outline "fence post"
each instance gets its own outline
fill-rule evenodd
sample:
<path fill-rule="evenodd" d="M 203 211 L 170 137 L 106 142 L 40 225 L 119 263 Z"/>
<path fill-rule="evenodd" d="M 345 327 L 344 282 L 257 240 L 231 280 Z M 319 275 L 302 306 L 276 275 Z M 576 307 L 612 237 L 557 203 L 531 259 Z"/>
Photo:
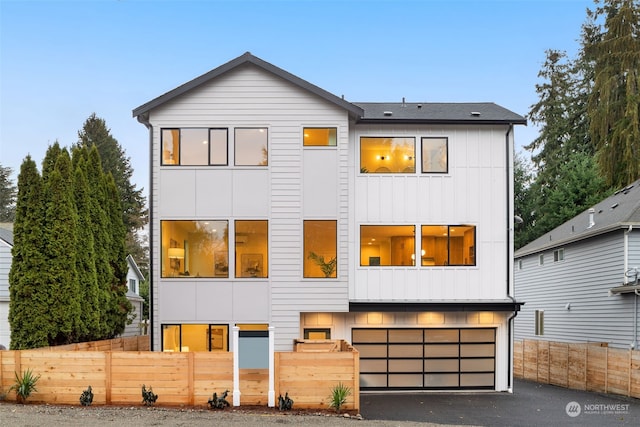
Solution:
<path fill-rule="evenodd" d="M 241 393 L 239 389 L 240 384 L 239 375 L 239 327 L 234 325 L 233 330 L 233 394 L 233 406 L 240 406 L 240 399 Z"/>
<path fill-rule="evenodd" d="M 269 369 L 268 392 L 268 407 L 275 407 L 275 399 L 274 380 L 275 376 L 274 367 L 274 347 L 275 349 L 274 340 L 274 329 L 273 325 L 268 327 L 269 339 Z"/>

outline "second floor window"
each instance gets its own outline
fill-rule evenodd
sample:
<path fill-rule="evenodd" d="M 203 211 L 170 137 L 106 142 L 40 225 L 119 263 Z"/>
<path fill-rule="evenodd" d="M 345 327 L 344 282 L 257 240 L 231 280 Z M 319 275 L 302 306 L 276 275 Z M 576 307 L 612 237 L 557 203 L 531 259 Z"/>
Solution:
<path fill-rule="evenodd" d="M 411 137 L 361 137 L 360 142 L 360 173 L 415 173 L 415 138 Z"/>
<path fill-rule="evenodd" d="M 304 128 L 303 133 L 304 134 L 303 141 L 304 146 L 337 146 L 337 128 Z"/>
<path fill-rule="evenodd" d="M 250 278 L 268 278 L 268 221 L 264 220 L 235 220 L 235 277 Z"/>
<path fill-rule="evenodd" d="M 219 129 L 195 128 L 185 128 L 181 129 L 163 129 L 161 134 L 162 156 L 162 165 L 177 165 L 194 166 L 211 165 L 222 166 L 227 165 L 228 161 L 228 132 L 227 128 Z"/>
<path fill-rule="evenodd" d="M 337 222 L 332 220 L 308 220 L 304 222 L 304 270 L 304 277 L 311 278 L 335 278 L 337 275 Z"/>

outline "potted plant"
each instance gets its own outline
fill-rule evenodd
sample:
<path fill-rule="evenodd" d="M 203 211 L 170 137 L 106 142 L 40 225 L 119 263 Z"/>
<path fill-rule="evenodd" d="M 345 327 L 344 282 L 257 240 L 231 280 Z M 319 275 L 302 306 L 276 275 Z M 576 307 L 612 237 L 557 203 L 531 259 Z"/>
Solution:
<path fill-rule="evenodd" d="M 337 257 L 332 257 L 329 261 L 325 261 L 324 256 L 319 255 L 313 252 L 310 252 L 308 258 L 314 261 L 321 269 L 326 278 L 331 277 L 335 271 L 337 264 Z"/>

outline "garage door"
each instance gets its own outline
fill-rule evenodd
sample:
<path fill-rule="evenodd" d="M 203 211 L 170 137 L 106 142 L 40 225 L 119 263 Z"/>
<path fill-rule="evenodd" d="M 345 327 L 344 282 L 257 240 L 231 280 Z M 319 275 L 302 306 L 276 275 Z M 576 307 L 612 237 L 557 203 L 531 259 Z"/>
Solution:
<path fill-rule="evenodd" d="M 377 329 L 353 328 L 352 333 L 352 343 L 360 354 L 360 390 L 379 390 L 388 389 L 413 390 L 436 389 L 440 390 L 455 389 L 495 389 L 495 328 L 383 328 Z"/>

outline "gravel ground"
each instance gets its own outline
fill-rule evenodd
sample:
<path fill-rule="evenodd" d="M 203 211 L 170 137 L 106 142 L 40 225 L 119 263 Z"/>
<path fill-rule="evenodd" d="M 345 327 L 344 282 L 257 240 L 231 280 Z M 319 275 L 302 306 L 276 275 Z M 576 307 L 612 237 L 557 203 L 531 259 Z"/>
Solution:
<path fill-rule="evenodd" d="M 438 424 L 394 421 L 370 420 L 363 419 L 355 414 L 344 416 L 330 412 L 297 411 L 280 412 L 273 408 L 246 408 L 215 410 L 192 408 L 176 408 L 135 406 L 129 407 L 101 406 L 91 406 L 87 407 L 77 406 L 48 405 L 29 403 L 23 405 L 10 402 L 0 402 L 0 426 L 40 427 L 49 425 L 62 426 L 84 426 L 88 425 L 133 427 L 140 426 L 209 426 L 214 425 L 247 426 L 279 426 L 283 425 L 308 426 L 342 426 L 417 427 L 438 426 Z"/>

